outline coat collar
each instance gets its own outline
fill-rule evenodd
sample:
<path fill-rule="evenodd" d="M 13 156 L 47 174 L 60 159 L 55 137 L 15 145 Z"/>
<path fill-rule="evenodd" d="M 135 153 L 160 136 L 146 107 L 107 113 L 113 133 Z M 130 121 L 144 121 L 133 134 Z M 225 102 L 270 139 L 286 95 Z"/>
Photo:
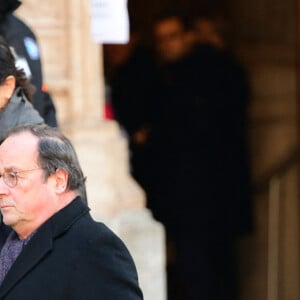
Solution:
<path fill-rule="evenodd" d="M 0 300 L 36 265 L 53 249 L 53 240 L 58 236 L 63 234 L 68 231 L 71 226 L 80 218 L 87 213 L 88 213 L 89 209 L 83 202 L 80 197 L 76 197 L 69 205 L 58 212 L 40 227 L 23 250 L 7 274 L 0 288 Z"/>

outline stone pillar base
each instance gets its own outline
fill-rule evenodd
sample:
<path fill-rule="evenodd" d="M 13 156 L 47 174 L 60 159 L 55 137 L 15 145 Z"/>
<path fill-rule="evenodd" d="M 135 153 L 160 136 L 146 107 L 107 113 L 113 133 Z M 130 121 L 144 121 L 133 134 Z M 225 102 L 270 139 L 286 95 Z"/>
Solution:
<path fill-rule="evenodd" d="M 162 224 L 154 220 L 151 211 L 145 208 L 141 209 L 126 211 L 120 213 L 108 224 L 124 242 L 128 247 L 135 261 L 138 272 L 140 284 L 143 291 L 144 297 L 145 300 L 167 300 L 166 283 L 166 264 L 165 255 L 166 251 L 165 246 L 165 232 Z"/>

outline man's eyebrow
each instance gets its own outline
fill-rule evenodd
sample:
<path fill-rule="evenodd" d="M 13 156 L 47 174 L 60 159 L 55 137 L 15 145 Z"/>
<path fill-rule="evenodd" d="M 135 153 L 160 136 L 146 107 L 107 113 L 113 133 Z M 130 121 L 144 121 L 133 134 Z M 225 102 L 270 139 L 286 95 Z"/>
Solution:
<path fill-rule="evenodd" d="M 16 171 L 20 169 L 19 167 L 14 166 L 10 166 L 8 167 L 4 167 L 3 169 L 5 172 Z"/>

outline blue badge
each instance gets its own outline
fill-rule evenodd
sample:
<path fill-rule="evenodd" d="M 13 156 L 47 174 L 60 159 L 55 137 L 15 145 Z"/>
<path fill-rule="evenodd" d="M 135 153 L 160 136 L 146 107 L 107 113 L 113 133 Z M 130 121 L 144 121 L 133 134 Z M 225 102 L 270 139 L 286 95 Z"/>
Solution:
<path fill-rule="evenodd" d="M 33 38 L 29 37 L 25 37 L 24 40 L 24 44 L 27 52 L 29 56 L 32 60 L 38 60 L 40 57 L 39 48 L 36 42 Z"/>

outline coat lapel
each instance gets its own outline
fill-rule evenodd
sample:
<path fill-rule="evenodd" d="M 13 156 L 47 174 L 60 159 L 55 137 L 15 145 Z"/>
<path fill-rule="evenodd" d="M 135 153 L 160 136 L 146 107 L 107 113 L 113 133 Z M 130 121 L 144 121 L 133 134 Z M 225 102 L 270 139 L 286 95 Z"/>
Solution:
<path fill-rule="evenodd" d="M 5 278 L 0 288 L 0 300 L 32 269 L 35 265 L 39 263 L 42 258 L 50 252 L 53 246 L 53 239 L 51 231 L 49 226 L 41 228 L 42 230 L 37 232 L 32 238 L 22 252 L 10 269 Z"/>

